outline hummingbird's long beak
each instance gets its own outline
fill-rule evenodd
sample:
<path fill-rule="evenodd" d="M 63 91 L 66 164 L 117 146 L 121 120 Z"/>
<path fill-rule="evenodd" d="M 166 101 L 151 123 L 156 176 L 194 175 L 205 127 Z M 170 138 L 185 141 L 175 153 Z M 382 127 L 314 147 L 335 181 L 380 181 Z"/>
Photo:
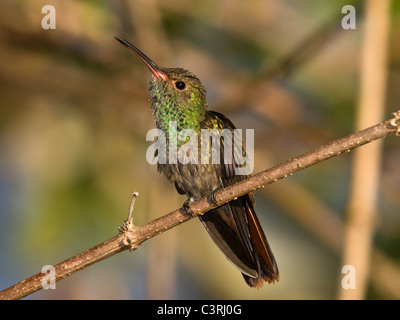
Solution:
<path fill-rule="evenodd" d="M 162 78 L 165 82 L 168 78 L 168 76 L 161 69 L 161 68 L 156 65 L 153 61 L 137 48 L 127 41 L 123 39 L 118 37 L 114 37 L 115 39 L 125 46 L 133 51 L 147 66 L 156 78 Z"/>

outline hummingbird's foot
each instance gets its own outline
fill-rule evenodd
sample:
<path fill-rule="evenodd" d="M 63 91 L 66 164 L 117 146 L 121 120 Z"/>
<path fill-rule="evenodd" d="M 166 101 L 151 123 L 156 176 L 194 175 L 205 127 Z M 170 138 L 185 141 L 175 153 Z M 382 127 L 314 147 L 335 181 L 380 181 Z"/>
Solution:
<path fill-rule="evenodd" d="M 190 197 L 190 198 L 183 203 L 182 209 L 183 213 L 191 217 L 194 217 L 194 214 L 190 206 L 191 203 L 194 202 L 194 199 Z"/>
<path fill-rule="evenodd" d="M 211 205 L 215 205 L 217 204 L 216 195 L 217 192 L 223 188 L 220 186 L 218 187 L 213 190 L 211 190 L 211 192 L 209 196 L 207 198 L 207 202 Z"/>

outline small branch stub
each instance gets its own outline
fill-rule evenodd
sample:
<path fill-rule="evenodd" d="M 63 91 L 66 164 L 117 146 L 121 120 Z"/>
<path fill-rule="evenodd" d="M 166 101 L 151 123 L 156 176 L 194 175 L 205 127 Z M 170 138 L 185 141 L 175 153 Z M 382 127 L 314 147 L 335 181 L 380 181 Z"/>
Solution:
<path fill-rule="evenodd" d="M 400 136 L 400 111 L 398 111 L 393 113 L 394 118 L 390 121 L 390 125 L 397 128 L 396 135 L 396 136 Z"/>
<path fill-rule="evenodd" d="M 122 242 L 124 245 L 129 246 L 129 251 L 133 251 L 138 247 L 137 243 L 136 245 L 133 244 L 131 239 L 128 235 L 128 233 L 134 231 L 136 227 L 133 223 L 133 214 L 136 197 L 140 194 L 139 193 L 135 191 L 132 193 L 132 197 L 129 209 L 128 218 L 124 221 L 123 225 L 118 228 L 119 232 L 119 233 L 124 235 L 124 240 L 123 238 Z"/>

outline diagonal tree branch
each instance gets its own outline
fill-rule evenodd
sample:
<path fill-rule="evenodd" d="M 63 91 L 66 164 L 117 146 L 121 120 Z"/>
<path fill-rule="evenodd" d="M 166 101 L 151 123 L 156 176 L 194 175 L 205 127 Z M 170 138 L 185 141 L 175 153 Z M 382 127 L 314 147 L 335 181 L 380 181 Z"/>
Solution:
<path fill-rule="evenodd" d="M 380 139 L 392 134 L 400 135 L 400 110 L 394 113 L 394 118 L 336 140 L 309 152 L 254 175 L 245 180 L 217 192 L 215 205 L 208 204 L 206 197 L 190 205 L 193 216 L 187 215 L 178 209 L 146 224 L 141 226 L 134 226 L 131 217 L 135 198 L 137 193 L 133 194 L 129 215 L 123 226 L 119 228 L 119 234 L 112 238 L 100 244 L 54 266 L 55 270 L 55 281 L 59 281 L 74 273 L 115 254 L 127 250 L 133 251 L 145 241 L 185 222 L 196 216 L 203 214 L 236 198 L 284 178 L 310 166 L 346 152 L 375 140 Z M 20 299 L 32 293 L 42 289 L 42 281 L 47 274 L 38 273 L 0 292 L 0 299 Z"/>

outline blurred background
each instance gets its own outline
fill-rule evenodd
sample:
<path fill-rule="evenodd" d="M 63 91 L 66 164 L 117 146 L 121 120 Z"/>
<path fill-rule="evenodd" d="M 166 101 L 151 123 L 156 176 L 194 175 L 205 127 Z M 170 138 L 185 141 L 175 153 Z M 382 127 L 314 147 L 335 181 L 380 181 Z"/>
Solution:
<path fill-rule="evenodd" d="M 155 127 L 148 99 L 149 71 L 141 61 L 112 37 L 118 35 L 130 41 L 161 66 L 186 68 L 197 75 L 207 89 L 209 108 L 227 115 L 238 128 L 255 130 L 255 173 L 358 130 L 363 101 L 366 94 L 375 95 L 375 90 L 362 89 L 373 78 L 375 88 L 382 88 L 381 103 L 374 103 L 379 119 L 372 119 L 365 127 L 389 118 L 400 106 L 400 3 L 394 0 L 389 9 L 369 10 L 366 1 L 270 0 L 245 1 L 124 0 L 118 1 L 0 0 L 0 290 L 41 271 L 42 266 L 60 262 L 114 236 L 127 215 L 132 192 L 139 191 L 134 213 L 134 224 L 144 224 L 181 206 L 185 199 L 145 159 L 146 150 L 152 143 L 145 140 L 147 131 Z M 123 252 L 60 281 L 54 290 L 41 290 L 25 299 L 342 299 L 342 268 L 346 263 L 346 223 L 352 223 L 352 195 L 364 185 L 354 182 L 355 151 L 314 166 L 255 192 L 257 213 L 279 265 L 281 281 L 258 290 L 247 287 L 240 274 L 221 254 L 196 218 L 144 243 L 133 253 Z M 390 136 L 371 152 L 379 161 L 372 178 L 375 182 L 365 200 L 374 199 L 370 209 L 355 209 L 356 214 L 367 217 L 353 229 L 357 232 L 366 227 L 368 236 L 353 245 L 365 248 L 365 278 L 356 277 L 356 285 L 365 284 L 358 298 L 373 299 L 400 299 L 400 150 L 398 137 Z M 368 9 L 376 30 L 383 26 L 385 44 L 376 43 L 365 50 L 365 43 L 375 43 L 364 35 Z M 379 69 L 365 74 L 363 53 L 374 52 L 374 46 L 384 50 L 382 63 L 371 63 Z M 356 29 L 342 29 L 342 7 L 347 4 L 354 5 L 356 12 Z M 43 5 L 53 5 L 56 10 L 56 29 L 42 29 Z M 370 159 L 368 154 L 360 159 L 365 163 Z M 368 177 L 371 170 L 364 170 L 363 176 Z"/>

